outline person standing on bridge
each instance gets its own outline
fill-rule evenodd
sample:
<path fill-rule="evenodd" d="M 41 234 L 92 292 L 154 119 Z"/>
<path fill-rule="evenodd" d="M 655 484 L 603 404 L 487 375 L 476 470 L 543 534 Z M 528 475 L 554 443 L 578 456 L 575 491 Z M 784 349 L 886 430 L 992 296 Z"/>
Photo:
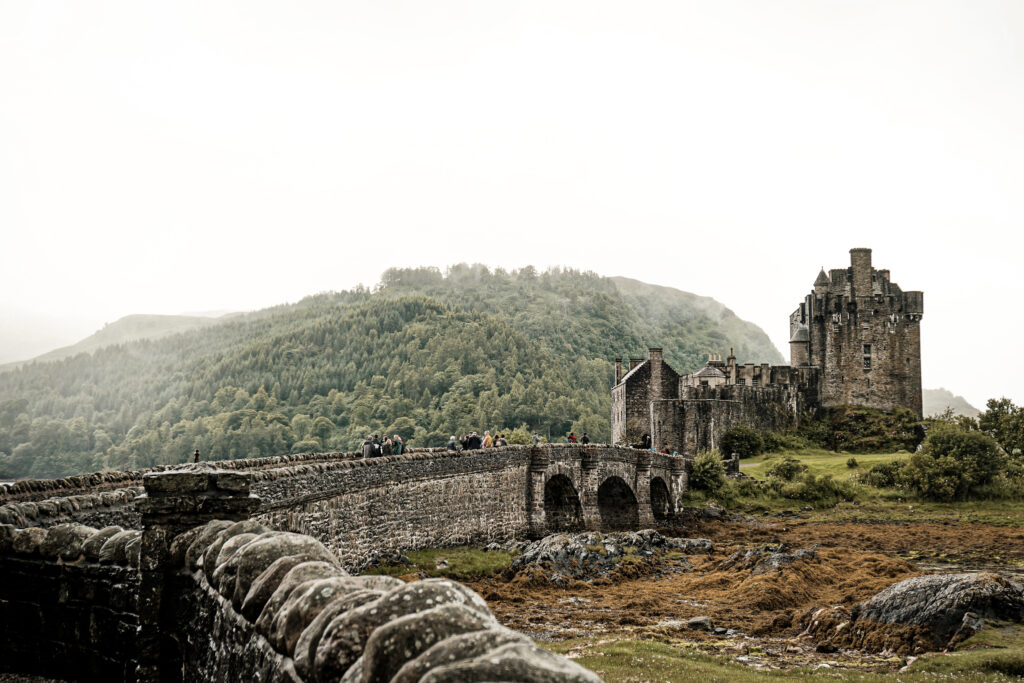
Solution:
<path fill-rule="evenodd" d="M 372 458 L 374 455 L 374 447 L 373 440 L 371 435 L 366 435 L 362 448 L 362 458 Z"/>
<path fill-rule="evenodd" d="M 456 452 L 459 446 L 457 441 L 455 435 L 452 435 L 449 440 L 445 449 L 449 452 Z"/>
<path fill-rule="evenodd" d="M 392 440 L 393 444 L 393 451 L 395 455 L 400 455 L 405 451 L 404 442 L 398 434 L 395 434 Z"/>
<path fill-rule="evenodd" d="M 585 445 L 589 444 L 590 440 L 587 433 L 585 431 L 581 436 L 580 440 L 580 444 Z"/>
<path fill-rule="evenodd" d="M 484 448 L 490 448 L 494 445 L 492 436 L 490 434 L 489 430 L 485 430 L 482 446 Z"/>

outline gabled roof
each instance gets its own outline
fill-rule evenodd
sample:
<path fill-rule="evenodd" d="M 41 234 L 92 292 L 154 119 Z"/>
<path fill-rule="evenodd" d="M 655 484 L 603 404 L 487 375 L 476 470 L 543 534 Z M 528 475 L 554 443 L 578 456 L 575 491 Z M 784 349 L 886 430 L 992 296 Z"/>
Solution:
<path fill-rule="evenodd" d="M 822 268 L 814 283 L 814 286 L 829 285 L 831 282 L 828 276 L 823 268 Z"/>
<path fill-rule="evenodd" d="M 791 337 L 790 342 L 809 342 L 809 332 L 806 326 L 800 325 L 802 326 L 798 327 Z"/>
<path fill-rule="evenodd" d="M 642 367 L 648 363 L 648 359 L 643 361 L 636 366 L 628 371 L 625 375 L 624 374 L 620 383 L 624 382 L 633 374 Z"/>
<path fill-rule="evenodd" d="M 725 374 L 720 370 L 714 367 L 708 366 L 695 373 L 695 377 L 702 378 L 724 378 Z"/>

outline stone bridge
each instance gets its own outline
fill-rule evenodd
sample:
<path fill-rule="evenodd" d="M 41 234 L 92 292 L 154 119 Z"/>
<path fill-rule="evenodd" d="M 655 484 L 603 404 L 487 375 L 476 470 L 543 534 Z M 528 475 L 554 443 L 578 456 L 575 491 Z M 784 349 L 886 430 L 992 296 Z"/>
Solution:
<path fill-rule="evenodd" d="M 338 680 L 337 672 L 352 668 L 343 680 L 390 680 L 396 668 L 412 662 L 420 650 L 387 654 L 390 640 L 407 637 L 418 647 L 432 620 L 460 613 L 469 621 L 449 625 L 455 634 L 485 629 L 495 644 L 452 665 L 491 670 L 478 680 L 506 680 L 489 668 L 499 661 L 532 668 L 532 679 L 567 683 L 594 683 L 596 676 L 540 649 L 519 635 L 512 644 L 479 598 L 454 585 L 444 589 L 451 600 L 470 601 L 476 613 L 454 605 L 405 607 L 367 631 L 366 649 L 356 662 L 326 634 L 354 619 L 378 619 L 348 605 L 347 591 L 370 591 L 381 604 L 400 604 L 419 590 L 390 577 L 347 577 L 378 558 L 409 550 L 540 536 L 552 531 L 633 529 L 667 521 L 680 512 L 680 499 L 687 486 L 687 460 L 629 448 L 567 444 L 506 447 L 451 453 L 436 448 L 369 460 L 345 453 L 306 454 L 94 474 L 51 480 L 27 480 L 0 487 L 0 671 L 76 679 L 162 681 L 275 680 L 283 681 Z M 337 592 L 338 611 L 328 624 L 314 619 L 318 615 L 321 585 Z M 435 582 L 421 590 L 441 590 Z"/>
<path fill-rule="evenodd" d="M 323 453 L 216 462 L 217 467 L 248 472 L 261 504 L 254 517 L 271 527 L 311 535 L 330 547 L 347 567 L 357 569 L 379 556 L 415 549 L 539 537 L 554 531 L 637 529 L 669 521 L 680 511 L 680 500 L 687 488 L 687 459 L 630 448 L 601 445 L 552 444 L 537 446 L 514 446 L 451 453 L 441 449 L 420 449 L 398 456 L 364 459 L 353 453 Z M 24 481 L 0 488 L 0 522 L 17 526 L 49 526 L 70 520 L 98 527 L 110 524 L 139 529 L 139 519 L 131 500 L 142 492 L 142 475 L 168 468 L 154 468 L 144 471 L 102 473 L 55 480 Z"/>

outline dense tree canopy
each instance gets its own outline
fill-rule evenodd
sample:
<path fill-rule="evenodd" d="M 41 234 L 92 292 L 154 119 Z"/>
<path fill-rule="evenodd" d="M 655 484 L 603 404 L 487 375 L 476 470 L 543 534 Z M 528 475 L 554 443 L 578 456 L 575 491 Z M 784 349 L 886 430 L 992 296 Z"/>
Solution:
<path fill-rule="evenodd" d="M 594 442 L 609 438 L 609 394 L 614 356 L 641 355 L 647 345 L 663 345 L 667 360 L 683 372 L 700 366 L 708 353 L 734 346 L 738 357 L 754 362 L 781 362 L 764 333 L 714 301 L 681 292 L 569 270 L 538 272 L 531 268 L 509 272 L 459 264 L 443 275 L 436 268 L 387 270 L 377 288 L 315 295 L 293 305 L 276 307 L 162 339 L 111 346 L 57 361 L 30 363 L 0 374 L 0 478 L 56 476 L 103 469 L 122 469 L 183 462 L 198 448 L 206 459 L 253 457 L 326 449 L 355 450 L 366 433 L 399 434 L 412 446 L 441 446 L 451 434 L 517 428 L 517 440 L 534 430 L 557 439 L 569 431 L 588 432 Z"/>

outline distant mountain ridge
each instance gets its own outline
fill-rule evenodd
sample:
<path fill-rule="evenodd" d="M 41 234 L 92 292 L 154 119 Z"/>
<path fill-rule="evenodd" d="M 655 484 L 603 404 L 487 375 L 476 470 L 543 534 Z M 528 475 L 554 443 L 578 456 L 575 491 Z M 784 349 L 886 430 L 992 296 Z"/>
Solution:
<path fill-rule="evenodd" d="M 923 412 L 926 417 L 940 415 L 950 407 L 955 415 L 962 415 L 970 417 L 977 417 L 982 412 L 967 401 L 964 397 L 955 395 L 950 391 L 943 388 L 937 389 L 923 389 Z"/>
<path fill-rule="evenodd" d="M 131 314 L 105 326 L 93 334 L 72 345 L 58 348 L 28 360 L 4 365 L 0 369 L 7 369 L 21 365 L 27 362 L 40 362 L 53 361 L 83 353 L 90 353 L 108 346 L 146 339 L 152 340 L 179 333 L 220 323 L 234 314 L 229 314 L 218 317 L 176 315 Z"/>

